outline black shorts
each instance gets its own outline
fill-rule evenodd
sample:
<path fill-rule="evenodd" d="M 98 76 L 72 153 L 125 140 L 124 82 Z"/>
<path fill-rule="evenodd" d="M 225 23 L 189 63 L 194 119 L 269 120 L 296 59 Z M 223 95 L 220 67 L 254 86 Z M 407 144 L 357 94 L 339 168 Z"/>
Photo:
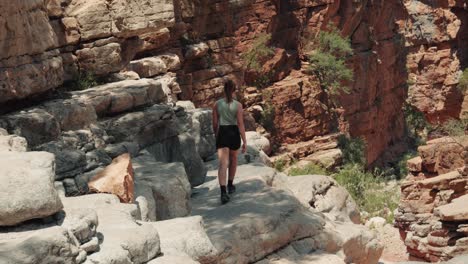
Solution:
<path fill-rule="evenodd" d="M 218 134 L 216 140 L 216 149 L 228 147 L 231 150 L 237 150 L 240 148 L 241 144 L 241 138 L 239 129 L 237 125 L 229 125 L 227 126 L 219 126 Z"/>

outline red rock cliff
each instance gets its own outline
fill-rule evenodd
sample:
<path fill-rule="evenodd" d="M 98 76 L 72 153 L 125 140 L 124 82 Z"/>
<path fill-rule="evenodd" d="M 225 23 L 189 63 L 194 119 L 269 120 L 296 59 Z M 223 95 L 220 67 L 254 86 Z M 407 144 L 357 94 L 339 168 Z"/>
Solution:
<path fill-rule="evenodd" d="M 411 8 L 413 2 L 375 0 L 371 1 L 333 0 L 237 0 L 153 0 L 142 3 L 117 0 L 108 1 L 74 0 L 31 0 L 16 4 L 5 2 L 0 3 L 0 36 L 0 99 L 3 111 L 19 110 L 20 102 L 62 87 L 63 82 L 74 78 L 79 70 L 105 77 L 123 71 L 134 71 L 144 78 L 159 78 L 164 75 L 166 88 L 170 90 L 174 99 L 192 100 L 199 106 L 210 106 L 222 93 L 221 85 L 225 76 L 232 77 L 241 83 L 244 75 L 239 55 L 248 48 L 260 32 L 272 33 L 271 45 L 275 47 L 275 55 L 262 66 L 273 74 L 269 76 L 273 83 L 265 89 L 272 95 L 272 103 L 276 110 L 275 123 L 278 142 L 291 143 L 308 140 L 318 135 L 328 134 L 332 128 L 331 118 L 324 109 L 322 94 L 315 80 L 301 71 L 304 65 L 304 55 L 300 45 L 304 31 L 320 31 L 331 21 L 336 24 L 344 36 L 350 37 L 355 54 L 349 62 L 355 73 L 350 95 L 342 96 L 344 126 L 352 136 L 363 136 L 368 142 L 368 161 L 373 162 L 389 147 L 399 142 L 403 135 L 404 127 L 401 107 L 407 96 L 406 48 L 409 48 L 408 69 L 411 76 L 417 75 L 420 81 L 435 76 L 442 70 L 443 89 L 436 85 L 422 87 L 426 81 L 412 87 L 411 92 L 420 89 L 444 96 L 431 96 L 430 106 L 436 98 L 441 111 L 423 110 L 428 113 L 449 113 L 453 116 L 460 113 L 462 96 L 454 91 L 455 73 L 466 61 L 466 55 L 459 48 L 467 42 L 463 34 L 466 30 L 466 11 L 461 1 L 441 2 L 433 7 L 437 9 L 444 24 L 450 25 L 447 33 L 441 28 L 431 41 L 423 40 L 426 31 L 413 32 L 432 9 Z M 264 104 L 261 92 L 255 89 L 247 89 L 242 95 L 246 107 Z M 430 66 L 431 56 L 446 56 L 437 67 Z M 424 57 L 416 62 L 412 59 L 418 56 L 421 46 Z M 458 59 L 447 58 L 447 54 L 456 54 Z M 411 98 L 422 98 L 416 93 L 410 93 Z M 402 34 L 407 37 L 406 46 Z"/>

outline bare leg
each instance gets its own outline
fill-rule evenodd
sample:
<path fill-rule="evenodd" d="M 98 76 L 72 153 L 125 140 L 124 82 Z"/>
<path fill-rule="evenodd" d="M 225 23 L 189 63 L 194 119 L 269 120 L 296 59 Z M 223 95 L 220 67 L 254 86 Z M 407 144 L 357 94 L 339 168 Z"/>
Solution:
<path fill-rule="evenodd" d="M 233 181 L 236 173 L 237 167 L 238 155 L 238 150 L 229 150 L 229 180 L 232 181 Z"/>
<path fill-rule="evenodd" d="M 229 149 L 227 148 L 219 148 L 218 151 L 218 158 L 219 162 L 218 177 L 219 185 L 222 186 L 226 186 L 226 172 L 228 168 L 229 156 Z"/>

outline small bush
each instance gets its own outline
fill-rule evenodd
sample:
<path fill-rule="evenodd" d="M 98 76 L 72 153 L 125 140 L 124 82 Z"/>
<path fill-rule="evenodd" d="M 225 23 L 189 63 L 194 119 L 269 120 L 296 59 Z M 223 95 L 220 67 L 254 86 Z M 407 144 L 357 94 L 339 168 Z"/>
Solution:
<path fill-rule="evenodd" d="M 67 90 L 76 91 L 81 90 L 85 90 L 98 85 L 100 84 L 97 77 L 94 75 L 90 73 L 86 72 L 81 72 L 74 76 L 73 80 L 69 82 L 67 86 Z"/>
<path fill-rule="evenodd" d="M 347 164 L 337 173 L 333 175 L 334 179 L 342 186 L 347 189 L 350 194 L 361 210 L 368 212 L 371 217 L 376 216 L 380 216 L 386 218 L 388 222 L 393 222 L 393 211 L 398 207 L 399 197 L 399 192 L 397 187 L 391 188 L 386 187 L 383 181 L 382 175 L 375 175 L 366 171 L 363 167 L 357 164 Z"/>
<path fill-rule="evenodd" d="M 373 175 L 365 171 L 361 165 L 355 164 L 347 164 L 335 174 L 333 176 L 338 183 L 345 188 L 346 188 L 355 201 L 357 202 L 359 206 L 363 206 L 365 199 L 365 191 L 377 182 Z"/>
<path fill-rule="evenodd" d="M 280 159 L 276 160 L 273 164 L 273 166 L 276 170 L 281 172 L 284 171 L 285 168 L 287 163 L 284 159 Z"/>
<path fill-rule="evenodd" d="M 343 154 L 343 164 L 357 164 L 363 166 L 365 166 L 367 162 L 366 160 L 365 151 L 366 145 L 364 140 L 360 138 L 351 138 L 344 136 L 346 135 L 341 135 L 338 139 L 338 145 L 341 150 Z"/>
<path fill-rule="evenodd" d="M 401 156 L 397 162 L 396 171 L 395 170 L 395 175 L 397 179 L 401 179 L 405 178 L 408 174 L 409 172 L 408 168 L 407 163 L 408 160 L 417 156 L 418 155 L 417 152 L 413 151 L 410 151 Z"/>
<path fill-rule="evenodd" d="M 260 117 L 260 124 L 267 130 L 271 132 L 275 132 L 275 122 L 274 124 L 276 112 L 275 108 L 272 103 L 272 95 L 271 91 L 266 91 L 266 90 L 262 92 L 263 102 L 264 100 L 263 110 Z"/>
<path fill-rule="evenodd" d="M 335 95 L 342 92 L 349 93 L 349 87 L 341 84 L 345 82 L 353 80 L 353 72 L 351 68 L 346 65 L 346 59 L 352 54 L 352 50 L 350 40 L 341 36 L 338 30 L 333 26 L 329 26 L 330 32 L 323 31 L 318 34 L 318 37 L 313 40 L 311 44 L 308 45 L 311 50 L 309 57 L 310 66 L 308 72 L 316 76 L 320 82 L 321 88 L 330 95 Z"/>
<path fill-rule="evenodd" d="M 458 89 L 463 93 L 465 93 L 468 89 L 468 68 L 465 68 L 459 80 Z"/>
<path fill-rule="evenodd" d="M 465 135 L 467 130 L 468 130 L 468 119 L 463 119 L 459 120 L 455 119 L 450 119 L 444 123 L 440 129 L 442 132 L 448 136 L 453 137 L 457 137 Z"/>
<path fill-rule="evenodd" d="M 262 89 L 268 87 L 271 83 L 272 78 L 272 74 L 270 71 L 270 73 L 259 75 L 255 80 L 253 84 L 253 85 L 259 89 Z"/>
<path fill-rule="evenodd" d="M 414 106 L 409 103 L 405 103 L 403 107 L 403 110 L 406 124 L 408 131 L 411 134 L 409 135 L 414 137 L 418 135 L 423 129 L 427 128 L 428 124 L 423 113 L 420 111 Z"/>
<path fill-rule="evenodd" d="M 301 167 L 294 167 L 289 170 L 289 174 L 290 176 L 309 175 L 327 175 L 327 173 L 326 169 L 319 165 L 312 163 L 310 163 L 305 166 Z"/>
<path fill-rule="evenodd" d="M 245 68 L 251 70 L 260 71 L 262 68 L 261 61 L 270 56 L 274 54 L 274 49 L 268 46 L 268 44 L 271 38 L 271 34 L 261 33 L 263 34 L 259 34 L 253 42 L 252 47 L 246 52 L 241 55 L 241 57 L 245 63 Z"/>

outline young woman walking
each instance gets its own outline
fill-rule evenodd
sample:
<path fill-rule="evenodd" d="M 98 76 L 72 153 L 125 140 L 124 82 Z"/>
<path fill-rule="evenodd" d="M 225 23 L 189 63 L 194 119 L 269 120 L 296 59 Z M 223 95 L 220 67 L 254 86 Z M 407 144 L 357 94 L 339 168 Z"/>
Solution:
<path fill-rule="evenodd" d="M 243 109 L 241 103 L 233 99 L 233 95 L 236 89 L 235 83 L 231 80 L 227 80 L 224 86 L 224 98 L 217 101 L 213 107 L 213 128 L 216 138 L 216 145 L 219 163 L 218 175 L 218 179 L 221 191 L 221 203 L 224 204 L 230 200 L 228 193 L 230 194 L 234 193 L 236 189 L 233 183 L 237 167 L 237 157 L 238 151 L 241 146 L 241 137 L 242 139 L 242 153 L 245 153 L 247 144 L 246 140 L 243 113 Z M 228 183 L 226 187 L 226 171 L 228 171 Z"/>

